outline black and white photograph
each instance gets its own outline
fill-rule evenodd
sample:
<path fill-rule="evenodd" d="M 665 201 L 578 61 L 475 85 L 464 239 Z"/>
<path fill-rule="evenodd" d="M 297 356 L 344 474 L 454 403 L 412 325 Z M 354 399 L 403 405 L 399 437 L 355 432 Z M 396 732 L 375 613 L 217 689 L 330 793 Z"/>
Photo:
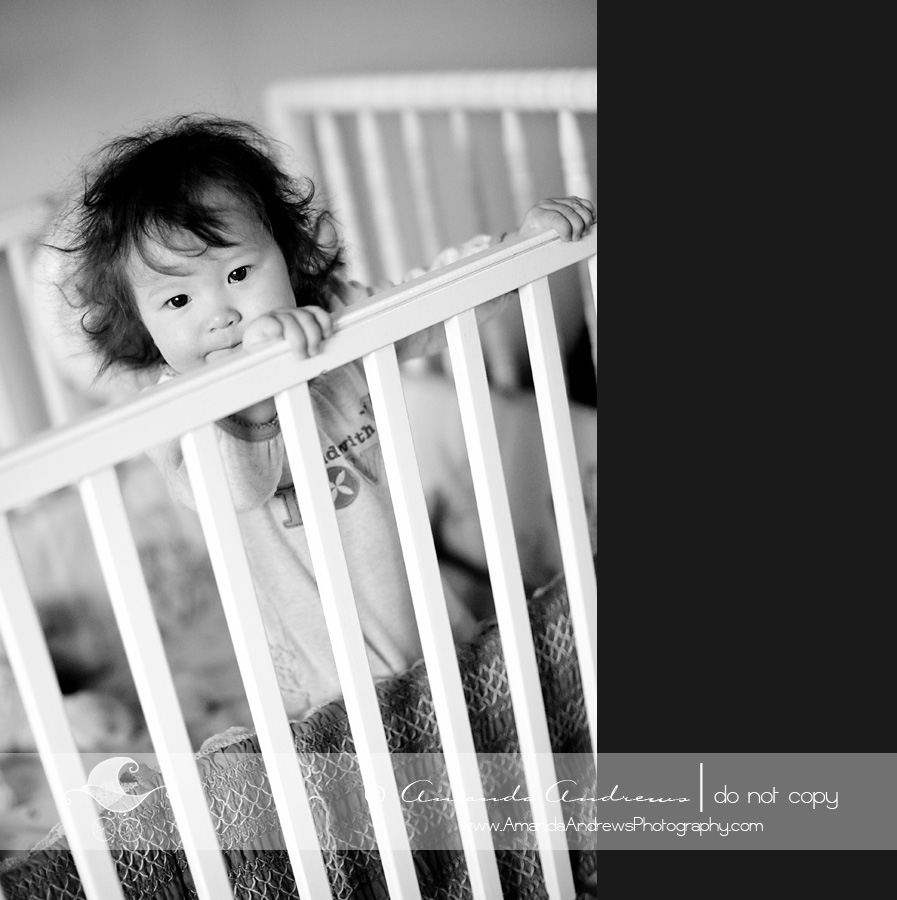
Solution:
<path fill-rule="evenodd" d="M 3 0 L 0 4 L 0 900 L 585 900 L 598 896 L 598 849 L 655 849 L 607 826 L 646 773 L 618 750 L 627 742 L 606 728 L 599 691 L 598 444 L 618 437 L 598 420 L 598 179 L 598 140 L 598 13 L 594 0 Z M 698 761 L 689 759 L 673 784 L 646 778 L 656 795 L 684 797 Z M 838 802 L 822 782 L 807 786 L 813 810 Z"/>

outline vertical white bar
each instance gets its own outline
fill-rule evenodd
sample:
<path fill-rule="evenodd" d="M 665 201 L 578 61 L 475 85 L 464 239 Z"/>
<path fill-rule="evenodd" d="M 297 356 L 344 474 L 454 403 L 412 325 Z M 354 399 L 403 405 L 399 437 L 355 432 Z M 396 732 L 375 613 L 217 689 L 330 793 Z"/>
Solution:
<path fill-rule="evenodd" d="M 558 141 L 564 179 L 565 190 L 568 196 L 577 196 L 593 200 L 592 187 L 587 165 L 583 139 L 576 115 L 571 110 L 561 110 L 558 114 Z"/>
<path fill-rule="evenodd" d="M 702 761 L 699 765 L 699 812 L 703 812 L 703 764 Z"/>
<path fill-rule="evenodd" d="M 318 160 L 314 147 L 312 119 L 307 115 L 295 114 L 280 95 L 269 93 L 263 99 L 265 119 L 272 134 L 284 146 L 276 148 L 281 155 L 281 164 L 297 178 L 310 177 L 316 181 L 316 164 Z"/>
<path fill-rule="evenodd" d="M 85 788 L 87 781 L 81 758 L 73 738 L 53 665 L 36 612 L 29 593 L 5 513 L 0 516 L 0 633 L 51 791 L 87 900 L 125 900 L 108 845 L 92 833 L 98 810 L 91 799 L 77 797 L 73 802 L 66 794 Z"/>
<path fill-rule="evenodd" d="M 593 751 L 597 755 L 597 586 L 569 408 L 547 277 L 519 289 L 528 346 L 563 562 Z"/>
<path fill-rule="evenodd" d="M 532 180 L 525 135 L 519 114 L 512 110 L 503 110 L 501 114 L 502 140 L 517 221 L 521 221 L 534 202 Z"/>
<path fill-rule="evenodd" d="M 575 113 L 570 110 L 561 110 L 558 114 L 558 140 L 566 194 L 590 199 L 594 198 L 579 121 Z M 596 310 L 589 302 L 589 293 L 588 276 L 582 263 L 577 266 L 584 306 L 584 316 L 591 343 L 593 366 L 597 373 L 597 335 Z"/>
<path fill-rule="evenodd" d="M 424 132 L 420 117 L 414 110 L 404 110 L 401 115 L 401 126 L 404 145 L 409 167 L 409 174 L 418 220 L 419 231 L 424 255 L 427 261 L 434 259 L 440 251 L 441 247 L 431 188 L 431 181 L 428 171 Z"/>
<path fill-rule="evenodd" d="M 315 116 L 315 130 L 320 153 L 320 162 L 331 199 L 330 205 L 341 225 L 349 260 L 350 275 L 365 284 L 373 284 L 372 271 L 356 205 L 352 183 L 336 119 L 331 113 L 321 113 Z"/>
<path fill-rule="evenodd" d="M 597 255 L 589 257 L 588 264 L 593 307 L 596 316 L 597 318 Z"/>
<path fill-rule="evenodd" d="M 11 274 L 23 324 L 46 408 L 52 425 L 56 426 L 72 418 L 73 413 L 68 400 L 61 380 L 52 362 L 47 345 L 41 339 L 35 327 L 31 310 L 31 281 L 29 271 L 29 254 L 24 240 L 12 242 L 7 250 Z"/>
<path fill-rule="evenodd" d="M 590 338 L 592 346 L 592 352 L 593 366 L 597 377 L 597 255 L 588 258 L 589 285 L 591 290 L 592 301 L 591 314 L 587 314 L 586 319 L 590 329 Z"/>
<path fill-rule="evenodd" d="M 143 712 L 158 760 L 189 866 L 200 900 L 232 900 L 233 894 L 177 697 L 114 469 L 106 469 L 84 479 L 79 486 L 87 517 Z"/>
<path fill-rule="evenodd" d="M 207 425 L 182 437 L 184 456 L 238 662 L 299 893 L 304 897 L 323 898 L 332 896 L 324 861 L 316 838 L 316 828 L 273 666 L 253 581 L 231 496 L 230 488 L 218 449 L 214 425 Z"/>
<path fill-rule="evenodd" d="M 2 372 L 0 372 L 0 449 L 9 448 L 21 439 L 21 433 L 12 404 L 9 398 L 7 383 L 2 377 Z"/>
<path fill-rule="evenodd" d="M 369 195 L 376 236 L 385 277 L 395 283 L 400 282 L 407 268 L 402 251 L 400 231 L 390 188 L 390 181 L 379 127 L 373 112 L 365 111 L 357 115 L 362 166 Z"/>
<path fill-rule="evenodd" d="M 475 164 L 473 144 L 467 114 L 462 109 L 452 109 L 449 114 L 450 132 L 456 158 L 458 162 L 458 173 L 462 181 L 461 200 L 475 214 L 474 231 L 484 234 L 488 229 L 483 200 L 485 193 L 481 188 L 478 177 L 478 170 Z"/>
<path fill-rule="evenodd" d="M 549 831 L 546 826 L 556 821 L 557 806 L 548 801 L 550 789 L 557 781 L 529 617 L 497 438 L 475 312 L 471 309 L 446 321 L 445 325 L 486 552 L 519 740 L 545 881 L 551 900 L 572 898 L 575 891 L 567 844 L 562 830 Z"/>
<path fill-rule="evenodd" d="M 304 382 L 277 395 L 275 400 L 299 504 L 302 514 L 325 619 L 342 690 L 390 896 L 394 900 L 421 900 L 395 778 L 349 576 L 321 449 L 308 384 Z"/>
<path fill-rule="evenodd" d="M 402 388 L 399 367 L 394 347 L 390 345 L 363 357 L 400 537 L 447 769 L 454 797 L 463 799 L 454 806 L 475 900 L 496 900 L 502 892 L 485 803 L 482 799 L 468 802 L 465 798 L 484 798 L 454 642 L 445 638 L 452 632 Z"/>

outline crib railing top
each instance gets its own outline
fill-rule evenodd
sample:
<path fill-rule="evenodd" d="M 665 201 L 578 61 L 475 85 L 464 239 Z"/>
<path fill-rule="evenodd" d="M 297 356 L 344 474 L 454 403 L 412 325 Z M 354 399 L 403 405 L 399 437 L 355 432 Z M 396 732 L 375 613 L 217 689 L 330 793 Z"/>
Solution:
<path fill-rule="evenodd" d="M 377 111 L 464 109 L 554 111 L 562 109 L 592 111 L 597 108 L 597 69 L 552 69 L 547 70 L 491 71 L 399 74 L 313 78 L 275 82 L 267 88 L 266 103 L 298 112 L 357 112 L 361 108 Z"/>
<path fill-rule="evenodd" d="M 323 353 L 298 362 L 283 342 L 252 354 L 210 366 L 145 391 L 142 395 L 87 415 L 70 424 L 44 432 L 0 454 L 0 511 L 10 510 L 133 457 L 151 448 L 344 364 L 485 302 L 482 298 L 496 297 L 597 254 L 596 229 L 579 242 L 564 242 L 552 231 L 511 241 L 466 258 L 430 274 L 382 292 L 352 308 L 339 319 Z"/>

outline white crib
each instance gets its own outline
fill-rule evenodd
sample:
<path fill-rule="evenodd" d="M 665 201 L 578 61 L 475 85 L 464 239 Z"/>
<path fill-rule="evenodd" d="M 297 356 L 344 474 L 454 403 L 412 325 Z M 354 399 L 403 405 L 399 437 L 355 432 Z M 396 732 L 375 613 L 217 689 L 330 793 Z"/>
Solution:
<path fill-rule="evenodd" d="M 166 440 L 181 438 L 204 532 L 299 894 L 317 900 L 332 896 L 314 825 L 257 606 L 253 584 L 214 436 L 214 421 L 274 394 L 299 498 L 366 792 L 383 800 L 369 807 L 391 898 L 409 900 L 421 897 L 345 562 L 308 394 L 308 381 L 326 370 L 362 358 L 372 395 L 452 791 L 456 797 L 484 797 L 454 647 L 442 638 L 450 628 L 393 345 L 398 339 L 445 321 L 453 379 L 458 393 L 533 816 L 542 827 L 554 820 L 548 789 L 557 782 L 525 605 L 525 599 L 474 307 L 517 287 L 543 435 L 594 757 L 597 751 L 597 589 L 567 399 L 564 369 L 548 278 L 558 272 L 587 267 L 589 321 L 596 318 L 596 229 L 580 242 L 565 243 L 549 232 L 502 244 L 404 285 L 384 290 L 345 316 L 322 355 L 297 363 L 282 346 L 185 376 L 138 397 L 22 440 L 23 430 L 9 401 L 0 410 L 7 450 L 0 456 L 0 630 L 87 900 L 124 898 L 108 848 L 92 831 L 96 807 L 70 799 L 88 780 L 66 718 L 60 690 L 6 518 L 13 511 L 70 484 L 79 490 L 198 896 L 203 900 L 234 897 L 221 856 L 124 507 L 115 466 Z M 399 251 L 376 127 L 370 114 L 360 115 L 363 166 L 374 200 L 384 275 L 394 277 L 410 263 Z M 494 900 L 502 894 L 484 801 L 455 805 L 473 897 Z M 356 210 L 339 187 L 347 172 L 332 114 L 343 93 L 322 91 L 314 120 L 332 190 L 343 198 L 342 217 L 356 254 L 356 275 L 372 275 Z M 426 184 L 415 106 L 435 104 L 423 80 L 407 82 L 400 99 L 391 81 L 364 82 L 387 107 L 407 101 L 401 120 L 415 186 Z M 544 827 L 538 831 L 538 846 L 547 893 L 552 900 L 570 900 L 575 893 L 564 835 Z M 452 132 L 461 147 L 467 132 L 460 99 L 477 103 L 474 76 L 451 91 L 440 87 L 439 101 L 452 111 Z M 495 82 L 508 97 L 503 123 L 506 145 L 518 161 L 523 157 L 515 78 Z M 54 395 L 52 368 L 32 342 L 51 422 L 66 418 Z M 287 137 L 293 98 L 288 86 L 276 86 L 269 96 L 269 109 Z M 2 233 L 23 293 L 17 242 L 35 215 L 33 209 Z M 564 99 L 558 114 L 568 149 L 578 142 Z M 567 192 L 592 195 L 578 168 L 572 167 Z M 526 166 L 511 165 L 518 203 L 526 194 Z M 441 243 L 431 227 L 421 225 L 425 254 Z M 558 109 L 558 96 L 545 88 L 541 108 Z M 432 221 L 424 193 L 417 194 L 422 222 Z"/>

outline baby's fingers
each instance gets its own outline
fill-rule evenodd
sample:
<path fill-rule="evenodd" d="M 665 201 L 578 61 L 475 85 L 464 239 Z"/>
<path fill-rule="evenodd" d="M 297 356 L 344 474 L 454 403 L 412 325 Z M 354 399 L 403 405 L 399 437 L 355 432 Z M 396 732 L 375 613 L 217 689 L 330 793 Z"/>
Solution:
<path fill-rule="evenodd" d="M 566 200 L 585 223 L 585 230 L 588 230 L 597 220 L 597 214 L 595 205 L 587 198 L 571 197 Z"/>
<path fill-rule="evenodd" d="M 549 219 L 548 225 L 556 230 L 563 240 L 578 240 L 587 232 L 595 220 L 595 210 L 590 201 L 580 198 L 572 197 L 546 201 L 543 207 L 546 211 Z"/>
<path fill-rule="evenodd" d="M 312 315 L 316 321 L 323 339 L 329 338 L 333 332 L 333 325 L 332 318 L 329 312 L 317 306 L 306 306 L 299 308 L 298 312 Z"/>
<path fill-rule="evenodd" d="M 281 338 L 283 334 L 283 328 L 282 324 L 275 314 L 266 314 L 254 320 L 247 328 L 243 335 L 242 342 L 244 350 L 249 350 Z"/>
<path fill-rule="evenodd" d="M 518 233 L 521 236 L 547 228 L 555 230 L 564 241 L 578 240 L 586 233 L 595 220 L 595 209 L 590 200 L 576 197 L 548 199 L 540 202 L 528 212 Z"/>
<path fill-rule="evenodd" d="M 332 333 L 332 326 L 329 314 L 317 307 L 303 307 L 294 311 L 279 314 L 283 327 L 283 336 L 297 357 L 301 359 L 316 355 L 319 351 L 327 337 Z"/>

